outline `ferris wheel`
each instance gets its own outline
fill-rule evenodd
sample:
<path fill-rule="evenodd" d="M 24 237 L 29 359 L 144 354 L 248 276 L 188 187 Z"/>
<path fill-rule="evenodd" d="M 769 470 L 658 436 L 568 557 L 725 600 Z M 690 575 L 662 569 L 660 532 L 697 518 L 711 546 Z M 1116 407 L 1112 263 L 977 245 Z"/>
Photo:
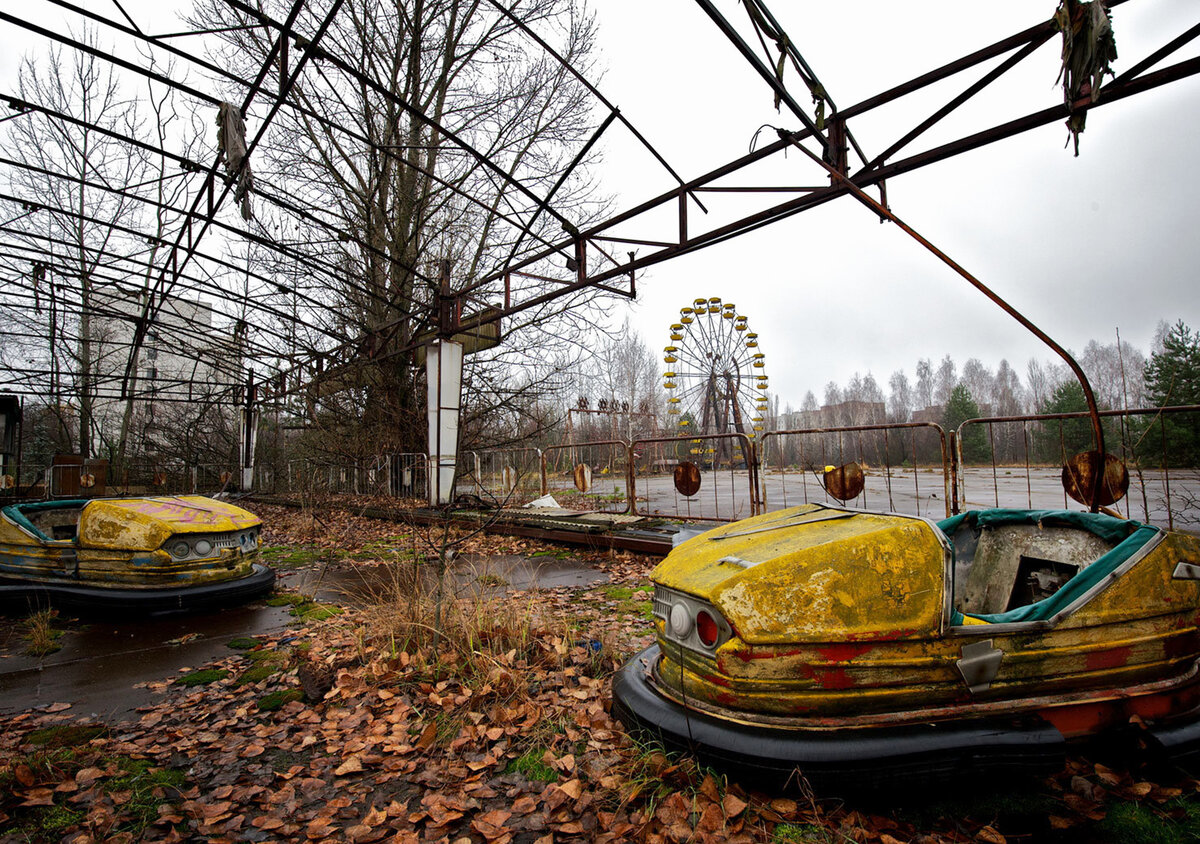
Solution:
<path fill-rule="evenodd" d="M 768 407 L 768 379 L 765 373 L 765 356 L 759 348 L 758 335 L 749 330 L 746 316 L 738 315 L 735 304 L 725 303 L 718 297 L 695 299 L 692 305 L 681 309 L 679 321 L 670 327 L 671 343 L 664 348 L 664 381 L 671 424 L 679 434 L 701 436 L 715 434 L 740 433 L 751 439 L 761 436 Z M 711 446 L 704 452 L 713 454 Z"/>

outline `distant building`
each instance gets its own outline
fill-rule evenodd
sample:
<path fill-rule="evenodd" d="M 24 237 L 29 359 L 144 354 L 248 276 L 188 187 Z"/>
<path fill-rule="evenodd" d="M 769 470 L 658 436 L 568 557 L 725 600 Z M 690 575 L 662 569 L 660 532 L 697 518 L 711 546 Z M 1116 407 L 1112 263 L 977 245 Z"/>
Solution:
<path fill-rule="evenodd" d="M 142 440 L 134 451 L 153 452 L 155 419 L 165 405 L 204 401 L 241 381 L 245 327 L 233 330 L 217 326 L 214 309 L 198 299 L 168 296 L 161 304 L 137 354 L 131 390 L 137 397 L 131 435 Z M 117 399 L 131 356 L 136 327 L 145 309 L 147 291 L 118 284 L 108 284 L 92 289 L 92 314 L 89 333 L 92 341 L 93 379 L 96 396 L 94 416 L 98 447 L 118 439 L 126 405 Z M 229 400 L 229 414 L 236 412 Z"/>
<path fill-rule="evenodd" d="M 831 405 L 823 405 L 819 410 L 797 411 L 784 415 L 781 420 L 787 430 L 797 430 L 820 429 L 864 425 L 884 424 L 887 420 L 885 402 L 872 402 L 857 400 L 852 400 Z"/>

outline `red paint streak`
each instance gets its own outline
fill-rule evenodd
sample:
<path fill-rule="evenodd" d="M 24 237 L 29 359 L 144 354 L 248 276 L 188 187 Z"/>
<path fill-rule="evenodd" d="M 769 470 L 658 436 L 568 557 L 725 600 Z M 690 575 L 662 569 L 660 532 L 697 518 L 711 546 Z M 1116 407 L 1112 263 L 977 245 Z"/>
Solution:
<path fill-rule="evenodd" d="M 813 680 L 823 688 L 829 690 L 842 690 L 854 687 L 855 683 L 845 669 L 837 668 L 823 668 L 814 670 Z"/>
<path fill-rule="evenodd" d="M 1116 668 L 1124 666 L 1128 663 L 1132 650 L 1130 645 L 1109 650 L 1090 653 L 1086 658 L 1086 665 L 1088 670 L 1099 670 Z"/>
<path fill-rule="evenodd" d="M 856 685 L 844 668 L 833 668 L 815 667 L 807 664 L 800 666 L 800 672 L 802 676 L 813 681 L 818 686 L 826 690 L 842 690 L 852 688 Z"/>
<path fill-rule="evenodd" d="M 872 649 L 873 645 L 869 643 L 862 643 L 846 642 L 820 647 L 816 650 L 822 657 L 831 662 L 847 662 Z"/>

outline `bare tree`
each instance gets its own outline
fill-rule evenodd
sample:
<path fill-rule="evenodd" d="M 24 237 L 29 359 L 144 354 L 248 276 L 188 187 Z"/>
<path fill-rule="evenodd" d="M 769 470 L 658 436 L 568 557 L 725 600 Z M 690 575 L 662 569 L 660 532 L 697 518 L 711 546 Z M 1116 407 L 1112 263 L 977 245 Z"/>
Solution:
<path fill-rule="evenodd" d="M 356 356 L 329 378 L 319 402 L 329 415 L 355 424 L 340 424 L 348 448 L 399 448 L 410 451 L 423 441 L 424 419 L 419 373 L 407 355 L 397 353 L 428 327 L 436 310 L 437 260 L 451 259 L 453 287 L 473 284 L 528 246 L 561 234 L 565 218 L 535 210 L 529 194 L 545 196 L 557 185 L 553 206 L 583 226 L 596 211 L 586 165 L 567 171 L 592 127 L 591 103 L 567 64 L 586 73 L 592 60 L 595 23 L 570 0 L 534 0 L 514 8 L 510 19 L 485 4 L 455 0 L 404 0 L 382 5 L 370 0 L 346 0 L 321 41 L 322 55 L 338 56 L 338 68 L 317 59 L 291 89 L 292 104 L 279 111 L 255 161 L 255 179 L 293 191 L 333 229 L 300 219 L 297 239 L 322 244 L 322 258 L 340 270 L 318 279 L 297 279 L 307 299 L 329 303 L 304 315 L 336 337 L 360 338 Z M 579 354 L 573 340 L 596 315 L 581 308 L 587 293 L 523 312 L 518 324 L 505 326 L 506 348 L 471 359 L 470 384 L 489 387 L 472 395 L 476 414 L 489 412 L 481 403 L 490 396 L 496 410 L 513 410 L 510 388 L 527 395 L 547 383 L 504 368 L 548 361 L 560 370 Z M 198 0 L 191 23 L 223 32 L 222 62 L 246 78 L 271 53 L 271 35 L 254 19 L 217 0 Z M 553 38 L 565 65 L 531 44 L 517 21 Z M 295 30 L 314 32 L 323 10 L 320 3 L 304 7 Z M 504 297 L 498 288 L 479 288 L 466 304 L 479 309 Z M 276 20 L 285 20 L 290 3 L 268 0 L 259 7 Z"/>
<path fill-rule="evenodd" d="M 889 377 L 889 396 L 888 401 L 890 421 L 903 423 L 908 421 L 911 417 L 914 394 L 908 379 L 903 370 L 897 370 Z"/>
<path fill-rule="evenodd" d="M 948 403 L 954 388 L 958 383 L 957 368 L 950 355 L 945 355 L 938 367 L 935 378 L 933 399 L 935 404 L 945 407 Z"/>
<path fill-rule="evenodd" d="M 933 371 L 931 361 L 925 357 L 918 361 L 916 368 L 916 393 L 915 397 L 920 409 L 930 408 L 934 402 L 934 386 Z"/>
<path fill-rule="evenodd" d="M 34 308 L 26 313 L 25 329 L 31 338 L 45 330 L 44 342 L 34 342 L 36 357 L 44 361 L 49 372 L 51 406 L 63 413 L 63 401 L 76 404 L 79 416 L 77 449 L 86 456 L 93 454 L 96 404 L 96 368 L 93 295 L 99 272 L 138 247 L 120 232 L 122 227 L 135 228 L 142 204 L 127 193 L 105 189 L 111 185 L 129 185 L 141 182 L 146 163 L 118 138 L 135 136 L 141 127 L 136 100 L 127 99 L 112 65 L 91 52 L 72 50 L 68 58 L 60 49 L 51 49 L 44 64 L 27 57 L 21 63 L 17 85 L 22 100 L 40 108 L 26 111 L 9 124 L 4 148 L 20 165 L 9 170 L 14 194 L 40 197 L 38 205 L 15 221 L 18 236 L 32 252 L 52 255 L 50 264 L 30 268 Z M 102 53 L 95 32 L 89 29 L 77 35 L 78 40 Z"/>

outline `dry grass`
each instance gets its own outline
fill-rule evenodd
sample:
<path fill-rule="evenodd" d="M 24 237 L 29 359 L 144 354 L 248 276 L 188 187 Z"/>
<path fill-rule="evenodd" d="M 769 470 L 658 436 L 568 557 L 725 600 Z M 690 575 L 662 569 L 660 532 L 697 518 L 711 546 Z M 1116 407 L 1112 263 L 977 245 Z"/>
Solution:
<path fill-rule="evenodd" d="M 53 626 L 58 614 L 56 610 L 48 609 L 43 609 L 31 613 L 22 623 L 22 632 L 26 641 L 26 653 L 32 656 L 43 657 L 55 652 L 62 648 L 59 642 L 62 632 Z"/>
<path fill-rule="evenodd" d="M 502 685 L 520 685 L 513 674 L 523 668 L 560 666 L 567 651 L 565 625 L 542 616 L 535 595 L 494 594 L 479 585 L 489 583 L 488 574 L 472 572 L 468 586 L 457 588 L 458 579 L 445 574 L 440 580 L 430 566 L 401 563 L 390 567 L 388 575 L 380 580 L 368 595 L 363 613 L 365 637 L 386 653 L 425 663 L 438 675 L 466 681 L 483 680 Z"/>

